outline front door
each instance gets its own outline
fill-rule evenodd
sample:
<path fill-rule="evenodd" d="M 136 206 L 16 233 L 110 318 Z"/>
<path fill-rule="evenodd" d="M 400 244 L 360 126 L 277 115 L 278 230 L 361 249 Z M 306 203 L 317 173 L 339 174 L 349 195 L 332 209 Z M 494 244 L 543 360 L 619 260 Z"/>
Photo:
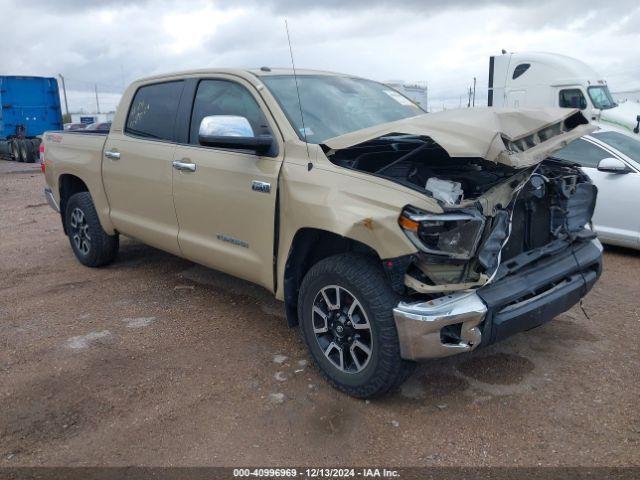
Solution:
<path fill-rule="evenodd" d="M 111 220 L 118 231 L 156 247 L 175 254 L 180 254 L 178 243 L 178 223 L 173 203 L 172 184 L 172 163 L 176 147 L 174 131 L 174 125 L 184 81 L 175 81 L 141 86 L 136 92 L 123 130 L 112 129 L 105 145 L 102 167 L 104 186 L 109 202 Z"/>
<path fill-rule="evenodd" d="M 628 173 L 612 173 L 599 171 L 597 167 L 599 162 L 606 158 L 619 158 L 613 153 L 585 138 L 581 138 L 571 143 L 566 147 L 558 152 L 554 153 L 555 157 L 581 165 L 582 169 L 591 179 L 598 189 L 598 194 L 595 211 L 592 219 L 595 229 L 600 237 L 605 241 L 616 244 L 636 248 L 640 245 L 638 233 L 639 224 L 636 213 L 640 207 L 637 194 L 640 189 L 640 174 L 633 170 Z"/>
<path fill-rule="evenodd" d="M 636 172 L 622 173 L 601 172 L 595 168 L 584 168 L 585 173 L 589 176 L 598 188 L 598 198 L 593 218 L 595 229 L 602 238 L 616 244 L 636 248 L 640 247 L 640 240 L 638 230 L 640 222 L 637 213 L 640 208 L 640 203 L 637 198 L 640 191 L 640 174 Z"/>
<path fill-rule="evenodd" d="M 268 132 L 275 134 L 277 130 L 260 97 L 251 85 L 227 78 L 201 79 L 197 87 L 192 110 L 188 145 L 178 145 L 173 158 L 184 166 L 173 171 L 173 195 L 179 226 L 178 242 L 184 256 L 197 262 L 273 289 L 274 236 L 277 184 L 283 153 L 281 145 L 276 156 L 260 156 L 250 151 L 210 148 L 199 145 L 198 134 L 201 119 L 211 115 L 233 115 L 247 118 L 255 134 Z M 184 164 L 192 166 L 185 170 Z"/>

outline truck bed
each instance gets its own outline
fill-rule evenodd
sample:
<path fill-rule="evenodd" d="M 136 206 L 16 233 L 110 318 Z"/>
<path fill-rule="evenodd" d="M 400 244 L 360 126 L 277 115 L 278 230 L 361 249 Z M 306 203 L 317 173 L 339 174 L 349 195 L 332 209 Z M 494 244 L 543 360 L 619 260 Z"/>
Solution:
<path fill-rule="evenodd" d="M 106 228 L 110 225 L 108 204 L 102 182 L 102 161 L 103 151 L 107 138 L 107 131 L 75 131 L 71 132 L 61 131 L 43 133 L 44 157 L 43 168 L 47 185 L 63 212 L 65 206 L 60 204 L 60 193 L 66 182 L 75 182 L 79 181 L 85 184 L 92 195 L 98 215 Z"/>
<path fill-rule="evenodd" d="M 77 130 L 66 130 L 57 132 L 54 133 L 74 134 L 95 134 L 106 135 L 110 134 L 108 129 L 99 129 L 89 130 L 79 129 Z M 49 133 L 53 133 L 55 132 L 47 132 Z"/>
<path fill-rule="evenodd" d="M 102 153 L 107 136 L 108 131 L 47 131 L 43 136 L 43 142 L 45 150 L 46 174 L 50 172 L 54 173 L 61 166 L 70 164 L 77 164 L 81 165 L 94 164 L 100 165 L 102 157 Z M 47 174 L 47 182 L 49 178 Z"/>

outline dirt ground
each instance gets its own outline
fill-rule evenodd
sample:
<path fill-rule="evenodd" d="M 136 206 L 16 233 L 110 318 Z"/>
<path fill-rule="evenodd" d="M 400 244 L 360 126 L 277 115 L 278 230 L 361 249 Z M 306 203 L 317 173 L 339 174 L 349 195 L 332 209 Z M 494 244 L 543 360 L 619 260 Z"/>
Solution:
<path fill-rule="evenodd" d="M 583 303 L 587 316 L 577 307 L 539 329 L 524 333 L 481 351 L 421 365 L 402 389 L 383 399 L 365 402 L 347 397 L 327 386 L 311 363 L 296 329 L 287 328 L 282 307 L 268 291 L 124 238 L 117 262 L 107 268 L 89 269 L 76 262 L 57 216 L 46 203 L 42 193 L 44 181 L 37 166 L 0 161 L 0 466 L 33 465 L 308 465 L 312 466 L 377 465 L 410 466 L 441 465 L 554 465 L 589 466 L 640 465 L 640 343 L 634 340 L 640 326 L 640 251 L 606 248 L 604 275 Z"/>

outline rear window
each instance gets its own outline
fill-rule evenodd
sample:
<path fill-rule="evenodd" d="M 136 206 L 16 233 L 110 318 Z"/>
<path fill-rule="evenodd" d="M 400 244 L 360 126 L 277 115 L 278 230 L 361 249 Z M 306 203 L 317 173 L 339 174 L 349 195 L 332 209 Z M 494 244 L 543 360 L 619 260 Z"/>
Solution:
<path fill-rule="evenodd" d="M 138 89 L 131 104 L 124 132 L 137 136 L 152 139 L 174 141 L 174 125 L 184 81 L 175 81 L 143 86 Z"/>

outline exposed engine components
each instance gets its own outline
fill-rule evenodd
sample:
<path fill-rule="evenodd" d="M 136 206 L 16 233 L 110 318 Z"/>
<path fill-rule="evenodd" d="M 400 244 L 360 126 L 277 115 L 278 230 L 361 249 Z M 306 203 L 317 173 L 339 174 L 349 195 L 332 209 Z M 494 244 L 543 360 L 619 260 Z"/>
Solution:
<path fill-rule="evenodd" d="M 463 197 L 463 192 L 461 182 L 454 182 L 446 180 L 442 180 L 435 177 L 430 177 L 427 181 L 425 187 L 432 197 L 443 202 L 448 205 L 454 205 L 459 204 Z"/>
<path fill-rule="evenodd" d="M 494 209 L 493 215 L 483 215 L 477 210 L 450 207 L 442 215 L 426 214 L 412 207 L 407 207 L 399 219 L 399 223 L 421 252 L 405 276 L 405 286 L 416 293 L 425 294 L 435 294 L 475 288 L 484 284 L 496 273 L 499 266 L 518 256 L 518 266 L 523 262 L 522 255 L 531 254 L 531 258 L 538 258 L 537 252 L 555 242 L 572 239 L 581 234 L 593 213 L 597 189 L 577 167 L 553 160 L 547 160 L 541 164 L 525 183 L 513 183 L 511 199 L 506 206 Z M 480 200 L 477 208 L 482 209 L 483 204 Z"/>

